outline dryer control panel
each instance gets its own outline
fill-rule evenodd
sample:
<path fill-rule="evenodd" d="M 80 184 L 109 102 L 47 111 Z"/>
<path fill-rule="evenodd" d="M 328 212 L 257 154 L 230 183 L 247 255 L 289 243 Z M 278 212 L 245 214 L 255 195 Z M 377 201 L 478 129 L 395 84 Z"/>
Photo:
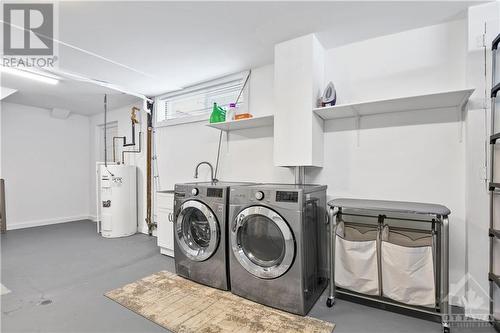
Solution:
<path fill-rule="evenodd" d="M 276 202 L 294 202 L 294 203 L 298 202 L 298 192 L 296 191 L 276 191 Z"/>

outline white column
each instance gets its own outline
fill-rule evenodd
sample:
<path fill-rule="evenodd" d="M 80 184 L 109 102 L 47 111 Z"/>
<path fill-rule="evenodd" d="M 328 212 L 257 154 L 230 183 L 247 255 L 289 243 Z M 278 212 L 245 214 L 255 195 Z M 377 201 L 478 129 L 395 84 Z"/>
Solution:
<path fill-rule="evenodd" d="M 316 106 L 324 85 L 323 79 L 324 75 L 324 49 L 314 34 L 304 36 L 275 45 L 274 81 L 275 105 L 274 134 L 274 162 L 276 166 L 314 166 L 321 167 L 323 163 L 323 121 L 316 116 L 311 110 Z"/>

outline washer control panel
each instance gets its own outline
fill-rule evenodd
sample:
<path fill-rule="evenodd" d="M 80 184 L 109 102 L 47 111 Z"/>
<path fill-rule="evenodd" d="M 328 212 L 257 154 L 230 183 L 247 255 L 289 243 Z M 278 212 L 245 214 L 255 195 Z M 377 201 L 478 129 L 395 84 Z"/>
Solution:
<path fill-rule="evenodd" d="M 223 189 L 221 188 L 209 188 L 211 187 L 207 188 L 207 197 L 223 198 Z"/>

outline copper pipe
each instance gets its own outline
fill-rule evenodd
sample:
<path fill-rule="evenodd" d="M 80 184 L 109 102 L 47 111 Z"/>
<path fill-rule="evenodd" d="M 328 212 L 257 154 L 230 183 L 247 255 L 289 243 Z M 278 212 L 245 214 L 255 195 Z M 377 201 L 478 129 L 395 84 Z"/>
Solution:
<path fill-rule="evenodd" d="M 153 121 L 153 103 L 148 101 L 147 103 L 147 107 L 150 112 L 147 115 L 147 134 L 146 157 L 146 178 L 147 192 L 147 203 L 146 216 L 145 221 L 148 227 L 148 234 L 151 236 L 154 228 L 156 227 L 155 223 L 152 220 L 152 162 L 152 143 Z"/>
<path fill-rule="evenodd" d="M 147 203 L 146 218 L 146 222 L 148 226 L 148 231 L 149 235 L 152 235 L 152 231 L 154 227 L 151 217 L 152 215 L 152 187 L 151 176 L 152 178 L 151 169 L 152 147 L 152 128 L 148 126 L 147 133 L 147 151 L 146 164 L 147 170 L 146 174 L 147 180 Z"/>
<path fill-rule="evenodd" d="M 138 121 L 136 116 L 136 112 L 139 112 L 140 110 L 140 109 L 134 106 L 133 108 L 132 106 L 131 113 L 131 120 L 133 124 L 136 124 L 140 122 Z"/>

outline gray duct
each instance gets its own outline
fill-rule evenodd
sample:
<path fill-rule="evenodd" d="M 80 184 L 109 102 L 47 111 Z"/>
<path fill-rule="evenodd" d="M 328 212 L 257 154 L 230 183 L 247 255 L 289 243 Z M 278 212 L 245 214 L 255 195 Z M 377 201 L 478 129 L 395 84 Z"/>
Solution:
<path fill-rule="evenodd" d="M 296 166 L 294 170 L 295 176 L 295 184 L 305 184 L 305 167 L 303 166 Z"/>

